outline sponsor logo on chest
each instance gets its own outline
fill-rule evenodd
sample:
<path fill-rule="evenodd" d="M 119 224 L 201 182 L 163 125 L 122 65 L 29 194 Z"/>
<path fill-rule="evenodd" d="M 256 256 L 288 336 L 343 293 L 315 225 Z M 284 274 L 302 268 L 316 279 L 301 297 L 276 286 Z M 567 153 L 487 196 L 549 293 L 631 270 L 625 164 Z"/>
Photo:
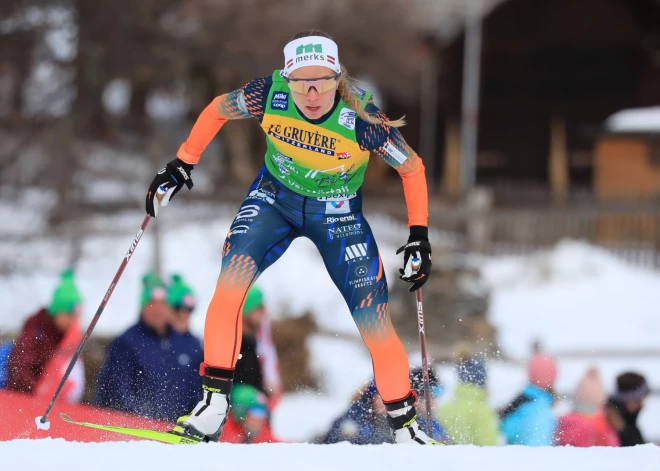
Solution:
<path fill-rule="evenodd" d="M 288 110 L 289 98 L 289 92 L 274 92 L 272 96 L 271 103 L 271 108 L 285 111 Z"/>
<path fill-rule="evenodd" d="M 331 156 L 335 156 L 335 152 L 338 138 L 328 136 L 317 131 L 312 131 L 292 126 L 283 126 L 279 124 L 271 124 L 266 133 L 271 137 L 296 147 Z"/>
<path fill-rule="evenodd" d="M 357 113 L 349 108 L 343 108 L 340 112 L 338 120 L 339 124 L 345 127 L 350 130 L 355 129 Z"/>

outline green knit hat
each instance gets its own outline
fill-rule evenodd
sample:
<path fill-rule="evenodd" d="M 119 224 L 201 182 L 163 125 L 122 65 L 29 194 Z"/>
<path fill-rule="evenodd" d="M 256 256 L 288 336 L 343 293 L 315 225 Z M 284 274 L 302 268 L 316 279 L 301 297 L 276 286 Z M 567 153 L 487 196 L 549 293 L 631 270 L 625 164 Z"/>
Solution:
<path fill-rule="evenodd" d="M 153 301 L 160 300 L 165 300 L 167 296 L 167 288 L 159 276 L 153 272 L 148 272 L 143 277 L 143 289 L 141 297 L 141 310 L 148 304 Z"/>
<path fill-rule="evenodd" d="M 61 280 L 53 295 L 52 300 L 48 309 L 48 316 L 54 316 L 60 314 L 66 314 L 71 315 L 75 314 L 77 306 L 82 302 L 82 297 L 74 282 L 74 271 L 71 269 L 67 269 L 61 273 Z"/>
<path fill-rule="evenodd" d="M 255 310 L 263 306 L 264 306 L 263 298 L 263 294 L 259 288 L 254 285 L 248 292 L 246 298 L 243 308 L 243 317 L 245 317 Z"/>
<path fill-rule="evenodd" d="M 234 416 L 240 421 L 244 420 L 249 413 L 261 416 L 266 417 L 268 413 L 267 405 L 268 401 L 267 396 L 252 386 L 244 384 L 234 384 L 230 397 L 231 406 L 231 410 Z"/>
<path fill-rule="evenodd" d="M 191 310 L 193 310 L 195 306 L 195 300 L 194 293 L 190 286 L 184 282 L 182 276 L 175 273 L 172 277 L 172 281 L 168 290 L 167 297 L 167 301 L 170 306 L 175 309 L 185 308 Z"/>

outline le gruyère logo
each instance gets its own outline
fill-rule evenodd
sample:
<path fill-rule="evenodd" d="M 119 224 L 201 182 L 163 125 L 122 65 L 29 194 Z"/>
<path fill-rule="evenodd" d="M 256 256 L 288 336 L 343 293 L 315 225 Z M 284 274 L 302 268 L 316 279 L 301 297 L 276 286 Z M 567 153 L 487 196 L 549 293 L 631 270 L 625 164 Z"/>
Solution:
<path fill-rule="evenodd" d="M 287 143 L 296 147 L 327 155 L 334 156 L 337 142 L 336 138 L 330 137 L 322 134 L 317 131 L 313 132 L 302 129 L 292 126 L 284 126 L 277 124 L 270 124 L 267 134 L 271 137 Z"/>

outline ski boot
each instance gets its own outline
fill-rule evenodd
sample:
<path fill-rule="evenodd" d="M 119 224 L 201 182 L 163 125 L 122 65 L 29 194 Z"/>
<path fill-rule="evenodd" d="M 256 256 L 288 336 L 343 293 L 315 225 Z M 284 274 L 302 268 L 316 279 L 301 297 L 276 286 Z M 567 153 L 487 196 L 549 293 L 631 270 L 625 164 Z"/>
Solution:
<path fill-rule="evenodd" d="M 212 441 L 217 441 L 220 437 L 228 415 L 230 396 L 233 380 L 228 377 L 228 371 L 210 367 L 203 364 L 200 372 L 203 372 L 203 399 L 198 403 L 190 414 L 179 418 L 176 425 L 171 433 L 190 438 L 194 440 L 207 442 Z M 226 377 L 216 377 L 221 375 Z"/>
<path fill-rule="evenodd" d="M 408 397 L 395 403 L 386 403 L 385 406 L 387 413 L 387 420 L 392 432 L 393 440 L 398 444 L 442 445 L 441 443 L 434 440 L 421 430 L 417 421 L 417 414 L 414 405 L 416 397 L 412 391 Z"/>

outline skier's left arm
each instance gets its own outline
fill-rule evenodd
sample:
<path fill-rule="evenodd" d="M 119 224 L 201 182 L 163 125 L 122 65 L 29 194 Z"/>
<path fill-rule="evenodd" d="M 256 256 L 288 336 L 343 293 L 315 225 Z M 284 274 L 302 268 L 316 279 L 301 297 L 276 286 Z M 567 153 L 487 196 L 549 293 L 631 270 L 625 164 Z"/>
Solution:
<path fill-rule="evenodd" d="M 377 155 L 398 172 L 402 179 L 404 192 L 408 213 L 408 223 L 410 235 L 407 243 L 398 250 L 396 254 L 404 252 L 404 265 L 400 270 L 401 279 L 413 283 L 409 291 L 414 291 L 420 288 L 428 279 L 431 269 L 431 248 L 428 237 L 428 193 L 424 166 L 422 160 L 406 142 L 398 129 L 390 126 L 369 124 L 358 118 L 356 125 L 356 136 L 361 147 Z M 370 114 L 384 120 L 388 120 L 384 113 L 371 103 L 364 109 Z"/>

